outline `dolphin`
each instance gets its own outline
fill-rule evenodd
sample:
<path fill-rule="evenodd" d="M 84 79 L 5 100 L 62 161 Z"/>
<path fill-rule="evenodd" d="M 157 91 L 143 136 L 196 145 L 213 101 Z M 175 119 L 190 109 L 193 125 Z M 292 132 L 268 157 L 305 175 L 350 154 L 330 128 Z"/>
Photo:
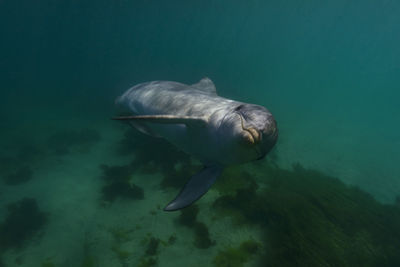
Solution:
<path fill-rule="evenodd" d="M 261 159 L 270 151 L 277 141 L 278 135 L 277 124 L 273 116 L 265 107 L 232 100 L 217 95 L 216 88 L 213 82 L 208 78 L 203 78 L 197 83 L 191 85 L 170 81 L 152 81 L 139 84 L 129 89 L 116 100 L 116 105 L 130 115 L 124 116 L 118 116 L 113 119 L 127 122 L 141 132 L 156 137 L 162 137 L 183 151 L 197 158 L 204 164 L 204 168 L 190 179 L 178 195 L 163 210 L 168 211 L 175 211 L 188 206 L 205 194 L 221 173 L 224 167 L 228 165 L 244 163 Z"/>

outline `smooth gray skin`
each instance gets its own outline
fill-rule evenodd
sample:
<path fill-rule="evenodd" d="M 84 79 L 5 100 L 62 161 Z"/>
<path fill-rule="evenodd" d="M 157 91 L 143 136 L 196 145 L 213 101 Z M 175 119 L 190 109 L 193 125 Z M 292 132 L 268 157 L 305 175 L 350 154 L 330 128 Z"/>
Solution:
<path fill-rule="evenodd" d="M 129 121 L 132 126 L 145 133 L 154 136 L 164 138 L 187 153 L 197 158 L 205 164 L 206 168 L 192 178 L 175 200 L 168 205 L 164 210 L 176 210 L 191 204 L 206 192 L 221 172 L 223 167 L 227 165 L 243 163 L 263 158 L 276 143 L 278 136 L 277 125 L 271 113 L 262 106 L 235 101 L 218 96 L 213 82 L 209 78 L 204 78 L 197 83 L 190 85 L 169 81 L 156 81 L 139 84 L 128 90 L 116 100 L 117 105 L 125 112 L 129 112 L 132 116 L 117 117 L 114 119 Z"/>

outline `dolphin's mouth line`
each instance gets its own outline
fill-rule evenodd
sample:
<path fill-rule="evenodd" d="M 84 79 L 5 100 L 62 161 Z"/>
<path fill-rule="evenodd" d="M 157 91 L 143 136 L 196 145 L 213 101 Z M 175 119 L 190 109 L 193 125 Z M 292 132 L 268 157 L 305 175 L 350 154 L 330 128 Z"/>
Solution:
<path fill-rule="evenodd" d="M 246 131 L 250 135 L 252 139 L 251 140 L 252 144 L 255 144 L 259 142 L 261 138 L 261 136 L 258 132 L 258 131 L 253 128 L 252 130 L 249 129 L 244 126 L 244 124 L 242 116 L 239 114 L 238 114 L 241 120 L 241 124 L 242 130 Z M 264 156 L 259 146 L 254 146 L 255 152 L 256 152 L 258 157 L 257 158 L 258 160 L 263 158 Z M 257 137 L 256 135 L 257 133 Z"/>
<path fill-rule="evenodd" d="M 246 131 L 250 135 L 252 139 L 249 141 L 254 144 L 258 143 L 260 140 L 260 135 L 256 129 L 252 128 L 246 128 L 244 125 L 243 119 L 241 115 L 239 114 L 238 113 L 239 117 L 240 117 L 242 130 Z"/>

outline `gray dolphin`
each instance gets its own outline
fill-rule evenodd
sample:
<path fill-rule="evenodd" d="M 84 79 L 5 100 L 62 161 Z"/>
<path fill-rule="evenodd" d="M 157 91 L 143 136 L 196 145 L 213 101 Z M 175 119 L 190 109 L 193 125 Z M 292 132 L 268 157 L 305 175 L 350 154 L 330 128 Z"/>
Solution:
<path fill-rule="evenodd" d="M 262 106 L 240 102 L 218 96 L 213 82 L 208 78 L 204 78 L 197 83 L 190 85 L 169 81 L 155 81 L 138 84 L 128 90 L 116 100 L 116 104 L 132 115 L 126 116 L 120 116 L 112 119 L 126 121 L 138 130 L 151 136 L 164 138 L 185 152 L 199 159 L 205 166 L 203 170 L 193 176 L 187 183 L 175 199 L 170 202 L 163 210 L 168 211 L 178 210 L 191 204 L 205 194 L 221 173 L 224 166 L 248 162 L 263 158 L 276 143 L 278 136 L 277 124 L 271 113 Z"/>

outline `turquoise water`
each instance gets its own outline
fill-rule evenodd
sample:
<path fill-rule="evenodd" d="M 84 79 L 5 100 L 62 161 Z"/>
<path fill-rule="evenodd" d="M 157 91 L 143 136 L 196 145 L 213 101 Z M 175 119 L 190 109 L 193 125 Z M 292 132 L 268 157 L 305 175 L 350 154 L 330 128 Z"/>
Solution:
<path fill-rule="evenodd" d="M 24 1 L 0 0 L 0 118 L 2 126 L 0 134 L 0 232 L 1 266 L 178 266 L 399 266 L 400 219 L 400 153 L 399 122 L 400 3 L 393 1 L 216 1 L 83 1 Z M 192 84 L 206 76 L 213 80 L 220 96 L 266 106 L 275 116 L 281 134 L 274 151 L 263 161 L 229 168 L 214 187 L 187 212 L 166 213 L 161 210 L 191 175 L 201 167 L 199 162 L 160 140 L 141 135 L 110 119 L 116 113 L 114 99 L 136 83 L 154 80 L 169 80 Z"/>

